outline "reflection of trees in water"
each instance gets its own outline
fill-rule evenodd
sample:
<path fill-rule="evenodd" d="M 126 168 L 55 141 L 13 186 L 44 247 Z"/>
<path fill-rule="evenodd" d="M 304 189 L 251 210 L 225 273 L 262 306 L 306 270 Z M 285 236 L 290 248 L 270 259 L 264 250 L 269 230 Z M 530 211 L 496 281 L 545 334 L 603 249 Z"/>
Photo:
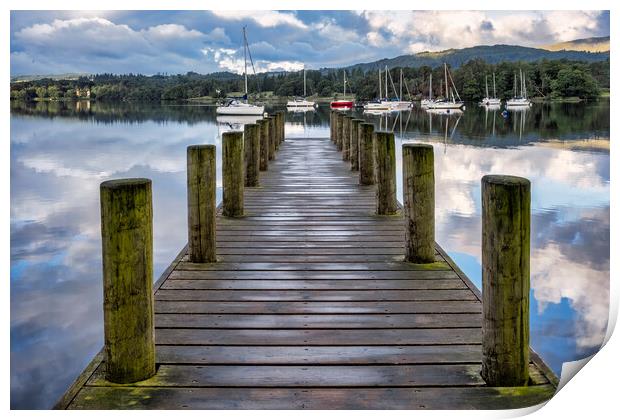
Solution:
<path fill-rule="evenodd" d="M 608 101 L 585 103 L 567 103 L 535 104 L 526 110 L 508 110 L 506 116 L 502 115 L 503 109 L 488 109 L 471 104 L 463 114 L 454 113 L 448 114 L 433 114 L 417 107 L 398 113 L 390 113 L 383 116 L 364 116 L 379 128 L 378 120 L 382 119 L 381 127 L 390 129 L 396 120 L 409 121 L 403 133 L 404 138 L 432 137 L 443 141 L 468 144 L 500 147 L 521 145 L 525 142 L 533 142 L 541 140 L 562 139 L 566 140 L 577 139 L 609 139 L 610 111 Z M 398 123 L 393 131 L 399 135 Z M 446 137 L 446 123 L 450 126 Z M 452 132 L 455 125 L 458 127 Z"/>
<path fill-rule="evenodd" d="M 487 146 L 510 146 L 543 139 L 609 138 L 610 115 L 609 100 L 595 102 L 535 104 L 524 113 L 520 111 L 509 111 L 507 116 L 503 117 L 501 110 L 493 111 L 473 104 L 467 107 L 452 137 L 453 142 L 477 144 L 483 138 Z M 215 122 L 215 107 L 182 103 L 126 102 L 34 102 L 30 103 L 11 101 L 11 113 L 18 115 L 33 115 L 52 118 L 59 117 L 94 121 L 98 123 L 135 123 L 149 120 L 157 122 L 183 122 L 191 124 L 202 122 Z M 381 121 L 381 129 L 393 130 L 399 135 L 401 130 L 405 138 L 422 135 L 426 136 L 445 137 L 444 119 L 452 123 L 456 120 L 456 115 L 431 115 L 417 106 L 411 109 L 379 116 L 364 114 L 358 110 L 352 111 L 353 116 L 375 123 L 377 130 Z M 329 107 L 321 106 L 313 112 L 299 113 L 287 112 L 287 122 L 312 127 L 327 126 L 329 119 Z"/>

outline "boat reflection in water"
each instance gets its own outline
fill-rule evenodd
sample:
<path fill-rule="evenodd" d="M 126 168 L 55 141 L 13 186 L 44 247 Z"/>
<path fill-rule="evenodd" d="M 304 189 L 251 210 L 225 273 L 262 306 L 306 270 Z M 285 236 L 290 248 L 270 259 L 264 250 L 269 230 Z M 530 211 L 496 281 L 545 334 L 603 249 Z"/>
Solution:
<path fill-rule="evenodd" d="M 286 109 L 288 113 L 299 113 L 316 112 L 316 110 L 315 106 L 287 106 Z"/>
<path fill-rule="evenodd" d="M 242 131 L 245 124 L 253 124 L 262 119 L 264 115 L 216 115 L 216 121 L 218 125 L 224 128 L 224 131 Z"/>

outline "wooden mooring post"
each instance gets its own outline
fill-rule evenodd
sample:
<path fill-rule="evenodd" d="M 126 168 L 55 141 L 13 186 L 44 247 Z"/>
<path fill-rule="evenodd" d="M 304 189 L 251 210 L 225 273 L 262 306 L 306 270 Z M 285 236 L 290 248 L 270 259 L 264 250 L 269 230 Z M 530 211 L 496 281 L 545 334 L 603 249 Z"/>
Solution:
<path fill-rule="evenodd" d="M 239 217 L 244 215 L 244 167 L 243 132 L 227 132 L 222 134 L 222 162 L 223 202 L 222 215 L 229 217 Z"/>
<path fill-rule="evenodd" d="M 277 111 L 281 114 L 280 121 L 280 143 L 284 143 L 286 135 L 285 134 L 286 111 Z"/>
<path fill-rule="evenodd" d="M 335 124 L 336 126 L 335 119 L 335 112 L 334 110 L 330 110 L 330 141 L 331 139 L 332 143 L 335 143 Z"/>
<path fill-rule="evenodd" d="M 260 149 L 260 138 L 259 134 L 260 126 L 257 124 L 246 124 L 244 127 L 244 140 L 245 162 L 246 163 L 245 170 L 245 187 L 257 187 L 259 184 Z"/>
<path fill-rule="evenodd" d="M 359 171 L 359 128 L 360 124 L 364 122 L 364 120 L 355 118 L 351 120 L 351 131 L 350 154 L 351 170 L 355 171 Z"/>
<path fill-rule="evenodd" d="M 259 121 L 260 127 L 260 165 L 259 167 L 260 171 L 267 171 L 268 169 L 270 141 L 270 124 L 268 118 L 266 118 Z"/>
<path fill-rule="evenodd" d="M 342 159 L 345 161 L 349 161 L 350 159 L 351 131 L 351 122 L 353 118 L 351 116 L 345 115 L 343 119 L 343 128 L 342 141 L 343 145 L 342 148 Z"/>
<path fill-rule="evenodd" d="M 269 160 L 273 160 L 275 157 L 276 144 L 278 137 L 278 132 L 276 120 L 276 115 L 273 114 L 266 118 L 269 122 L 269 130 L 270 138 L 269 143 L 268 156 Z"/>
<path fill-rule="evenodd" d="M 435 229 L 434 210 L 435 206 L 434 183 L 434 153 L 432 145 L 424 144 L 403 144 L 402 149 L 403 189 L 405 221 L 405 260 L 414 263 L 432 263 L 435 259 Z"/>
<path fill-rule="evenodd" d="M 343 132 L 344 118 L 344 114 L 341 113 L 343 112 L 336 111 L 336 125 L 335 130 L 337 151 L 342 151 L 343 147 Z"/>
<path fill-rule="evenodd" d="M 204 263 L 216 261 L 216 147 L 212 145 L 196 145 L 187 147 L 187 188 L 188 210 L 188 246 L 189 258 L 191 262 Z"/>
<path fill-rule="evenodd" d="M 483 309 L 482 340 L 483 355 L 481 376 L 491 386 L 523 386 L 528 384 L 529 346 L 529 304 L 530 282 L 530 203 L 531 199 L 530 182 L 524 178 L 500 175 L 487 175 L 482 178 L 482 265 Z"/>
<path fill-rule="evenodd" d="M 274 152 L 278 152 L 280 145 L 282 141 L 281 136 L 281 127 L 283 116 L 281 111 L 277 111 L 273 114 L 274 116 L 276 131 L 276 133 L 274 145 Z"/>
<path fill-rule="evenodd" d="M 103 276 L 104 342 L 106 366 L 105 375 L 106 379 L 115 383 L 131 383 L 146 379 L 155 374 L 154 310 L 152 286 L 153 275 L 152 193 L 150 180 L 137 178 L 106 181 L 100 185 Z"/>
<path fill-rule="evenodd" d="M 394 132 L 379 131 L 374 134 L 376 171 L 375 175 L 377 184 L 376 191 L 376 210 L 378 215 L 389 215 L 396 214 L 398 210 L 398 206 L 396 194 L 396 170 L 395 147 Z"/>
<path fill-rule="evenodd" d="M 360 123 L 358 129 L 359 133 L 359 172 L 360 170 L 359 179 L 359 183 L 362 185 L 373 185 L 375 181 L 375 164 L 374 141 L 374 125 L 370 123 Z"/>

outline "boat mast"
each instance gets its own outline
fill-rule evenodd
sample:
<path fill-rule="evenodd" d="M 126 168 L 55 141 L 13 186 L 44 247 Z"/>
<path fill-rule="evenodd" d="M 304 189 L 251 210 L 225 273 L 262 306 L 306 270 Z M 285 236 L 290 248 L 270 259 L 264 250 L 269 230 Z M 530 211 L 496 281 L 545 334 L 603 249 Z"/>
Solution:
<path fill-rule="evenodd" d="M 495 79 L 495 73 L 493 73 L 493 97 L 496 98 L 497 98 L 496 94 Z"/>
<path fill-rule="evenodd" d="M 344 80 L 343 87 L 343 100 L 345 96 L 346 98 L 346 70 L 343 70 L 343 76 Z"/>
<path fill-rule="evenodd" d="M 245 91 L 246 99 L 247 101 L 248 89 L 247 66 L 247 41 L 246 32 L 246 28 L 244 25 L 243 29 L 243 33 L 244 51 L 244 71 L 245 87 Z"/>
<path fill-rule="evenodd" d="M 513 95 L 516 99 L 517 95 L 517 90 L 516 86 L 517 86 L 516 76 L 516 72 L 514 72 L 513 83 Z"/>
<path fill-rule="evenodd" d="M 432 100 L 432 69 L 431 71 L 429 81 L 429 99 Z"/>
<path fill-rule="evenodd" d="M 402 100 L 402 90 L 403 76 L 403 72 L 401 67 L 400 72 L 400 77 L 399 90 L 400 95 L 399 100 Z"/>
<path fill-rule="evenodd" d="M 448 82 L 447 69 L 447 65 L 448 64 L 444 63 L 444 71 L 445 79 L 446 95 L 449 100 L 448 87 Z"/>
<path fill-rule="evenodd" d="M 489 76 L 485 75 L 485 90 L 486 98 L 489 98 L 488 87 L 488 77 Z"/>
<path fill-rule="evenodd" d="M 386 64 L 385 69 L 385 92 L 386 100 L 389 100 L 388 87 L 388 68 Z"/>
<path fill-rule="evenodd" d="M 380 67 L 378 72 L 379 76 L 379 100 L 383 99 L 382 98 L 382 87 L 381 72 Z"/>
<path fill-rule="evenodd" d="M 303 73 L 304 90 L 304 99 L 306 96 L 306 73 L 305 68 L 304 66 Z"/>

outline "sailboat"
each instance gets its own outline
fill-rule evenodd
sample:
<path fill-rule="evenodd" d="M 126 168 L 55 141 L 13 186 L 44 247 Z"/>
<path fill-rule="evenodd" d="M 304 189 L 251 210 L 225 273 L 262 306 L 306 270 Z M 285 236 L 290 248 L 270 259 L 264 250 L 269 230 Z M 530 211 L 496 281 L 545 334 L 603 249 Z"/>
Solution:
<path fill-rule="evenodd" d="M 516 79 L 516 72 L 514 78 L 514 97 L 506 101 L 506 106 L 513 108 L 527 108 L 531 106 L 531 102 L 527 98 L 527 92 L 526 85 L 522 71 L 520 70 L 520 93 L 521 94 L 517 95 Z"/>
<path fill-rule="evenodd" d="M 444 63 L 445 82 L 446 90 L 446 98 L 441 100 L 434 101 L 433 103 L 428 106 L 428 108 L 435 109 L 460 109 L 464 107 L 464 103 L 461 99 L 450 74 L 451 88 L 448 82 L 448 76 L 449 74 L 446 63 Z"/>
<path fill-rule="evenodd" d="M 434 102 L 432 94 L 432 73 L 431 71 L 429 78 L 429 97 L 421 100 L 421 107 L 430 107 Z"/>
<path fill-rule="evenodd" d="M 488 84 L 488 76 L 485 76 L 485 98 L 482 99 L 481 104 L 487 106 L 497 106 L 501 105 L 501 99 L 500 99 L 496 97 L 495 80 L 495 73 L 493 73 L 493 97 L 489 97 Z"/>
<path fill-rule="evenodd" d="M 287 102 L 287 108 L 315 108 L 315 102 L 306 100 L 306 71 L 304 67 L 303 72 L 303 78 L 304 92 L 302 98 L 296 98 Z"/>
<path fill-rule="evenodd" d="M 249 51 L 249 47 L 246 34 L 246 28 L 244 25 L 243 30 L 244 52 L 244 95 L 242 101 L 235 98 L 230 98 L 223 104 L 216 109 L 216 113 L 220 115 L 252 115 L 261 116 L 264 112 L 264 106 L 255 105 L 247 103 L 248 93 L 247 60 L 247 58 Z M 250 55 L 250 61 L 251 59 L 251 53 Z M 253 68 L 253 61 L 252 66 Z"/>
<path fill-rule="evenodd" d="M 330 103 L 330 107 L 336 109 L 350 109 L 354 106 L 354 101 L 350 100 L 342 99 L 341 100 L 337 100 L 333 101 Z M 346 76 L 346 70 L 343 70 L 343 98 L 346 97 L 346 83 L 347 85 Z"/>
<path fill-rule="evenodd" d="M 403 93 L 402 89 L 403 83 L 403 72 L 400 68 L 399 89 L 399 94 L 395 101 L 390 101 L 390 108 L 396 110 L 400 110 L 408 108 L 411 106 L 411 101 L 403 101 Z M 392 81 L 393 89 L 394 87 L 393 83 Z M 391 80 L 391 73 L 390 78 Z"/>
<path fill-rule="evenodd" d="M 379 99 L 368 103 L 364 105 L 364 112 L 369 113 L 381 113 L 390 110 L 388 102 L 383 98 L 382 85 L 382 77 L 381 68 L 378 71 L 379 78 L 378 76 L 379 88 Z M 387 72 L 386 75 L 386 96 L 387 94 Z"/>

